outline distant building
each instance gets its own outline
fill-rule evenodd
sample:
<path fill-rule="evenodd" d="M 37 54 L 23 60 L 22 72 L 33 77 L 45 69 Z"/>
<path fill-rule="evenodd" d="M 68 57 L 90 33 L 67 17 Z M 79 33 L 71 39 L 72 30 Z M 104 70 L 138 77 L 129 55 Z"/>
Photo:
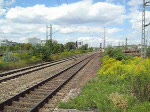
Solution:
<path fill-rule="evenodd" d="M 46 42 L 46 40 L 41 40 L 41 46 L 45 46 Z"/>
<path fill-rule="evenodd" d="M 33 45 L 41 44 L 41 40 L 38 38 L 34 37 L 32 38 L 28 38 L 26 39 L 26 43 L 29 43 Z"/>
<path fill-rule="evenodd" d="M 0 43 L 0 46 L 14 46 L 19 44 L 16 42 L 8 41 L 6 38 L 4 41 L 3 39 Z"/>

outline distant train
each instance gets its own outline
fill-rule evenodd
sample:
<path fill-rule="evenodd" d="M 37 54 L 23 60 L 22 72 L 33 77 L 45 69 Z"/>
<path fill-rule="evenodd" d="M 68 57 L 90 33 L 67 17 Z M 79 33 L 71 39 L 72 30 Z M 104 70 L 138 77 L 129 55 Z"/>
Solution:
<path fill-rule="evenodd" d="M 137 50 L 124 50 L 123 53 L 139 53 L 141 51 Z"/>
<path fill-rule="evenodd" d="M 4 54 L 0 54 L 0 57 L 4 56 L 2 55 Z"/>
<path fill-rule="evenodd" d="M 129 56 L 140 56 L 140 50 L 125 50 L 122 52 Z"/>

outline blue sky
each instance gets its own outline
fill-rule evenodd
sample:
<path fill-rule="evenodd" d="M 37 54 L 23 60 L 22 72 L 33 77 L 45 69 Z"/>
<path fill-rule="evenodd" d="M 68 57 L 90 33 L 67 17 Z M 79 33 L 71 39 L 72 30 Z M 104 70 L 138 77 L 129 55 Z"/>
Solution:
<path fill-rule="evenodd" d="M 57 32 L 53 34 L 53 39 L 58 41 L 60 43 L 65 43 L 71 41 L 83 41 L 83 43 L 87 43 L 91 46 L 98 47 L 100 42 L 103 42 L 103 37 L 104 27 L 106 27 L 106 45 L 110 44 L 117 45 L 121 42 L 122 46 L 125 42 L 125 38 L 129 38 L 128 39 L 129 44 L 140 44 L 141 38 L 141 28 L 142 0 L 0 0 L 0 26 L 1 24 L 0 33 L 0 40 L 5 38 L 9 40 L 20 42 L 24 42 L 28 38 L 36 37 L 45 40 L 45 27 L 50 24 L 54 25 L 53 26 L 53 32 Z M 150 8 L 147 8 L 146 15 L 146 23 L 150 23 Z M 147 30 L 149 33 L 150 29 L 147 26 Z"/>

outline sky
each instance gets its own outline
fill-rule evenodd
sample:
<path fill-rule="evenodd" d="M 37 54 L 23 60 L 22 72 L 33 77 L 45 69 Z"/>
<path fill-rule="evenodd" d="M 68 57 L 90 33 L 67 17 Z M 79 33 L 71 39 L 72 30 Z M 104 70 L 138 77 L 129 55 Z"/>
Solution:
<path fill-rule="evenodd" d="M 128 44 L 141 44 L 142 15 L 143 5 L 143 0 L 0 0 L 0 40 L 7 39 L 15 42 L 24 43 L 27 38 L 37 37 L 42 40 L 46 40 L 46 26 L 51 24 L 53 28 L 53 39 L 59 41 L 57 42 L 65 44 L 67 42 L 83 41 L 84 44 L 88 43 L 90 47 L 99 47 L 100 43 L 103 43 L 104 37 L 104 28 L 105 26 L 105 31 L 106 45 L 124 45 L 126 37 L 128 40 Z M 150 23 L 150 7 L 146 7 L 146 24 Z M 150 25 L 146 29 L 146 34 L 150 43 Z M 150 0 L 146 0 L 146 1 L 150 1 Z"/>

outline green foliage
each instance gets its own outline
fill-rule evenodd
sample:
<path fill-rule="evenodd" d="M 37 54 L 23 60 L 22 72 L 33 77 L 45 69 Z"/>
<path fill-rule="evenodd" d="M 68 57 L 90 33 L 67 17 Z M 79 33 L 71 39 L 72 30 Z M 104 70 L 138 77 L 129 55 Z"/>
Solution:
<path fill-rule="evenodd" d="M 149 101 L 150 99 L 149 92 L 150 94 L 150 88 L 149 90 L 150 82 L 150 74 L 149 76 L 150 70 L 150 59 L 146 59 L 144 60 L 141 58 L 135 57 L 131 59 L 127 60 L 119 61 L 112 58 L 106 57 L 103 60 L 103 67 L 99 73 L 99 74 L 104 75 L 111 75 L 115 77 L 117 81 L 118 80 L 128 81 L 130 84 L 130 90 L 132 91 L 139 101 L 143 102 L 144 101 Z"/>
<path fill-rule="evenodd" d="M 84 51 L 88 50 L 88 44 L 86 44 L 82 46 L 78 49 L 80 50 L 84 50 Z"/>
<path fill-rule="evenodd" d="M 31 58 L 24 60 L 23 61 L 24 64 L 27 65 L 31 65 L 36 64 L 42 62 L 42 60 L 41 59 L 36 57 L 37 56 L 32 56 Z"/>
<path fill-rule="evenodd" d="M 64 47 L 63 44 L 59 44 L 55 41 L 48 40 L 46 43 L 46 45 L 44 46 L 37 45 L 32 47 L 29 51 L 29 53 L 30 55 L 38 57 L 45 61 L 51 61 L 50 55 L 51 56 L 53 54 L 60 53 L 64 51 Z"/>
<path fill-rule="evenodd" d="M 68 52 L 67 51 L 57 54 L 55 54 L 51 55 L 51 60 L 57 60 L 69 57 L 73 56 L 77 54 L 81 54 L 82 53 L 74 52 Z"/>
<path fill-rule="evenodd" d="M 75 43 L 73 42 L 69 42 L 65 44 L 65 49 L 68 51 L 75 50 L 76 48 Z"/>
<path fill-rule="evenodd" d="M 27 50 L 31 49 L 32 45 L 28 43 L 26 44 L 21 45 L 22 49 L 23 50 Z"/>
<path fill-rule="evenodd" d="M 37 45 L 38 46 L 34 46 L 29 50 L 29 54 L 32 56 L 35 56 L 39 58 L 40 58 L 45 61 L 49 61 L 50 59 L 51 52 L 49 48 L 47 46 L 43 46 Z"/>
<path fill-rule="evenodd" d="M 13 54 L 14 57 L 20 59 L 19 61 L 15 62 L 15 63 L 11 61 L 12 62 L 8 61 L 10 62 L 5 62 L 2 60 L 0 60 L 0 72 L 8 70 L 10 70 L 18 68 L 27 66 L 35 64 L 42 62 L 42 60 L 41 59 L 36 57 L 37 56 L 31 56 L 26 53 L 20 54 L 16 53 L 18 54 Z"/>
<path fill-rule="evenodd" d="M 146 52 L 146 56 L 150 58 L 150 47 L 148 47 Z"/>
<path fill-rule="evenodd" d="M 56 60 L 69 57 L 69 56 L 73 56 L 77 54 L 83 54 L 81 53 L 91 52 L 93 48 L 87 49 L 85 45 L 83 48 L 84 49 L 76 50 L 75 49 L 74 42 L 68 42 L 65 47 L 63 44 L 59 44 L 57 43 L 59 42 L 55 41 L 48 40 L 44 46 L 39 45 L 33 46 L 32 45 L 28 43 L 29 44 L 20 44 L 13 46 L 1 46 L 0 49 L 0 53 L 2 54 L 6 52 L 9 52 L 5 54 L 1 60 L 0 58 L 0 72 L 3 71 L 18 68 L 34 64 L 39 63 L 43 61 L 47 61 Z M 10 54 L 9 51 L 12 51 Z M 12 62 L 15 62 L 13 65 Z"/>
<path fill-rule="evenodd" d="M 24 52 L 20 53 L 14 53 L 15 56 L 20 58 L 20 60 L 25 60 L 31 58 L 31 54 L 30 56 L 27 52 Z"/>
<path fill-rule="evenodd" d="M 88 48 L 87 52 L 92 52 L 93 50 L 93 48 L 91 47 L 89 48 Z"/>
<path fill-rule="evenodd" d="M 127 59 L 127 58 L 123 52 L 122 54 L 122 49 L 118 48 L 115 49 L 110 46 L 106 48 L 105 51 L 105 55 L 109 55 L 108 56 L 116 59 L 119 60 Z"/>
<path fill-rule="evenodd" d="M 135 106 L 130 110 L 128 111 L 131 112 L 149 112 L 150 110 L 150 102 L 145 102 L 141 103 L 137 103 L 136 106 Z"/>
<path fill-rule="evenodd" d="M 7 54 L 6 52 L 2 58 L 2 61 L 5 62 L 19 62 L 20 59 L 13 54 L 12 52 L 8 52 Z"/>

